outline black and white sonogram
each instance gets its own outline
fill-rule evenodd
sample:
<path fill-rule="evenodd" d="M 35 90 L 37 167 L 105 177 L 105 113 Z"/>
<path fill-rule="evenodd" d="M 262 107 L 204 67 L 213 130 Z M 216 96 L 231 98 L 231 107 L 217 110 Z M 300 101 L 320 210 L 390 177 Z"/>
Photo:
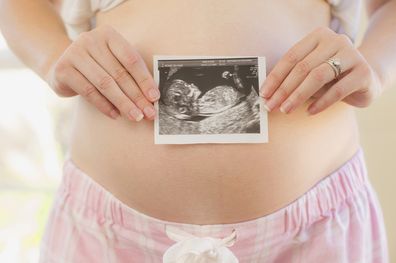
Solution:
<path fill-rule="evenodd" d="M 258 96 L 259 87 L 265 79 L 265 59 L 261 57 L 182 57 L 154 56 L 154 77 L 159 87 L 161 95 L 160 100 L 154 104 L 158 114 L 155 120 L 155 144 L 214 143 L 263 143 L 268 141 L 267 113 L 264 109 L 262 99 Z"/>

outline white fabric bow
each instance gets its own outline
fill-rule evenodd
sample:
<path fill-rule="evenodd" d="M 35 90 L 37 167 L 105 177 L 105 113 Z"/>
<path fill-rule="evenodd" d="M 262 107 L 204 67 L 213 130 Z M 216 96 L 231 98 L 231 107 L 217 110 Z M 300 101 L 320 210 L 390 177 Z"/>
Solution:
<path fill-rule="evenodd" d="M 177 242 L 166 250 L 163 256 L 163 263 L 240 263 L 236 257 L 228 247 L 232 246 L 236 240 L 236 230 L 234 229 L 230 235 L 221 239 L 209 237 L 198 237 L 173 226 L 166 225 L 165 232 L 169 238 Z"/>

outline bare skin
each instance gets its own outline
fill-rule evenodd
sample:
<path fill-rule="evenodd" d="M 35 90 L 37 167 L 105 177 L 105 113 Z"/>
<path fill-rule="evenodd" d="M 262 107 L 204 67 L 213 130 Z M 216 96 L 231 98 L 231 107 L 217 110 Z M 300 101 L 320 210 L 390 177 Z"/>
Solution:
<path fill-rule="evenodd" d="M 153 116 L 147 115 L 143 109 L 155 100 L 150 99 L 148 93 L 153 84 L 140 75 L 134 77 L 135 70 L 122 61 L 122 54 L 118 59 L 134 79 L 144 97 L 139 99 L 127 93 L 135 87 L 121 87 L 129 100 L 120 106 L 117 102 L 114 89 L 98 89 L 94 99 L 89 100 L 86 96 L 78 96 L 70 148 L 71 158 L 81 169 L 129 206 L 151 216 L 170 221 L 199 224 L 235 223 L 267 215 L 288 204 L 303 194 L 316 183 L 348 160 L 356 151 L 359 145 L 359 138 L 354 111 L 356 106 L 368 106 L 378 93 L 377 88 L 394 81 L 386 76 L 396 71 L 393 62 L 388 61 L 388 68 L 379 63 L 392 54 L 389 42 L 396 43 L 396 37 L 390 38 L 381 50 L 381 54 L 372 51 L 381 34 L 375 23 L 389 31 L 394 20 L 390 18 L 396 7 L 394 0 L 385 11 L 378 8 L 386 1 L 372 1 L 371 10 L 382 12 L 383 19 L 377 17 L 360 50 L 365 59 L 355 63 L 362 67 L 367 64 L 373 75 L 368 82 L 379 85 L 367 85 L 363 105 L 352 105 L 338 98 L 320 112 L 310 116 L 306 109 L 315 99 L 310 96 L 291 112 L 286 114 L 279 111 L 280 102 L 269 112 L 269 144 L 153 145 Z M 307 1 L 256 1 L 249 6 L 239 1 L 216 2 L 207 1 L 176 1 L 163 5 L 155 1 L 128 1 L 108 12 L 97 14 L 97 37 L 103 25 L 110 25 L 119 36 L 111 37 L 113 52 L 125 40 L 141 57 L 147 67 L 147 72 L 152 72 L 152 55 L 261 55 L 267 58 L 268 72 L 273 72 L 288 50 L 318 27 L 327 27 L 330 19 L 330 8 L 324 1 L 311 0 Z M 51 84 L 61 80 L 54 77 L 60 61 L 65 65 L 72 60 L 72 49 L 64 50 L 71 46 L 69 39 L 58 37 L 59 46 L 46 52 L 46 58 L 35 64 L 33 56 L 28 55 L 23 46 L 13 44 L 13 49 L 29 65 Z M 61 90 L 53 88 L 61 96 L 81 95 L 81 91 L 69 83 Z M 145 115 L 143 120 L 137 122 L 129 113 L 138 107 Z M 54 24 L 50 30 L 62 36 L 62 26 Z M 16 42 L 17 36 L 6 33 L 10 42 Z M 31 43 L 39 51 L 40 40 Z M 278 84 L 271 87 L 272 94 L 280 88 Z M 88 70 L 83 76 L 89 80 L 92 72 Z M 48 11 L 48 17 L 56 18 L 55 14 Z M 80 86 L 84 86 L 84 80 L 80 77 Z M 114 110 L 122 116 L 112 116 Z M 123 86 L 116 81 L 113 86 Z M 139 75 L 144 67 L 140 65 Z"/>
<path fill-rule="evenodd" d="M 251 219 L 273 212 L 301 195 L 315 183 L 335 169 L 352 156 L 357 149 L 358 138 L 352 107 L 339 102 L 322 114 L 308 117 L 303 106 L 296 112 L 287 116 L 278 111 L 269 114 L 269 144 L 243 145 L 153 145 L 153 122 L 145 120 L 137 123 L 130 123 L 121 118 L 115 122 L 103 116 L 83 100 L 79 100 L 72 139 L 71 155 L 77 165 L 112 192 L 116 196 L 130 206 L 152 216 L 167 220 L 200 224 L 229 223 Z M 129 1 L 115 9 L 97 16 L 97 25 L 111 25 L 137 48 L 152 73 L 152 54 L 199 55 L 243 55 L 254 54 L 266 56 L 270 69 L 293 44 L 318 26 L 326 26 L 329 21 L 329 8 L 325 2 L 310 1 L 310 5 L 315 11 L 311 17 L 302 7 L 296 7 L 276 30 L 270 23 L 277 18 L 273 15 L 285 9 L 289 1 L 269 5 L 265 2 L 257 3 L 254 12 L 250 6 L 237 2 L 229 3 L 233 8 L 225 8 L 223 4 L 191 4 L 177 8 L 180 2 L 155 8 L 155 1 L 136 2 Z M 146 31 L 142 25 L 147 17 L 152 18 L 146 23 L 151 29 Z M 92 134 L 93 127 L 104 127 Z M 281 33 L 289 31 L 293 27 L 292 34 Z M 304 148 L 304 155 L 297 154 Z M 158 14 L 166 14 L 164 19 Z M 96 146 L 100 141 L 101 149 Z M 189 33 L 193 28 L 195 33 Z"/>

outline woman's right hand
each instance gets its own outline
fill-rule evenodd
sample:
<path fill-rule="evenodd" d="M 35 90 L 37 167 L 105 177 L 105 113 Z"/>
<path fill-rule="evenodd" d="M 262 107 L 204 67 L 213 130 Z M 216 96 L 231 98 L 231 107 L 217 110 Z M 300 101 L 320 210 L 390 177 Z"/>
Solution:
<path fill-rule="evenodd" d="M 91 31 L 80 34 L 78 38 L 68 46 L 61 56 L 53 63 L 48 72 L 46 79 L 48 83 L 57 95 L 64 97 L 74 96 L 78 94 L 82 96 L 104 114 L 112 118 L 116 119 L 120 114 L 133 121 L 139 121 L 144 117 L 153 121 L 155 114 L 153 103 L 160 98 L 160 92 L 140 54 L 128 42 L 123 36 L 109 26 L 97 27 Z"/>

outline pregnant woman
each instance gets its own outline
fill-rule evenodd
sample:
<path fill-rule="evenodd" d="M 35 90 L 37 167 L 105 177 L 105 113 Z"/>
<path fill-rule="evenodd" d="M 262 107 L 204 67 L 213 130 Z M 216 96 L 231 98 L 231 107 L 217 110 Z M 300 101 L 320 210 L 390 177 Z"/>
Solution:
<path fill-rule="evenodd" d="M 368 178 L 355 115 L 356 107 L 368 107 L 389 86 L 395 82 L 396 70 L 396 1 L 328 0 L 259 0 L 246 1 L 178 0 L 170 1 L 148 0 L 66 0 L 62 3 L 45 0 L 0 0 L 0 21 L 1 29 L 11 48 L 25 63 L 39 74 L 59 96 L 77 98 L 68 158 L 65 162 L 63 180 L 56 197 L 42 243 L 41 262 L 241 262 L 388 262 L 386 236 L 380 204 Z M 152 57 L 156 55 L 265 56 L 267 60 L 267 79 L 259 91 L 268 109 L 269 142 L 264 144 L 233 144 L 153 145 L 153 104 L 161 96 L 152 76 Z M 361 11 L 365 6 L 369 16 L 369 27 L 361 43 L 354 45 Z"/>

